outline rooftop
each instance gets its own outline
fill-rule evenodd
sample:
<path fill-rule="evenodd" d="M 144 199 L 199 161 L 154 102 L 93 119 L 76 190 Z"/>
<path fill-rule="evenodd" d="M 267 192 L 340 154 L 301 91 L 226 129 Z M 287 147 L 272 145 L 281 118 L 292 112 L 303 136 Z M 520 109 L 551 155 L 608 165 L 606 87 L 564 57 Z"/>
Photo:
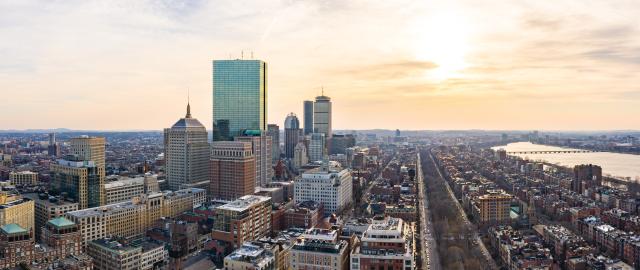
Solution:
<path fill-rule="evenodd" d="M 27 233 L 28 231 L 17 224 L 11 223 L 13 224 L 7 224 L 0 227 L 0 230 L 4 232 L 6 234 L 16 234 Z"/>
<path fill-rule="evenodd" d="M 71 226 L 75 226 L 76 224 L 72 221 L 66 218 L 61 216 L 62 217 L 59 217 L 49 220 L 48 223 L 56 227 L 62 227 Z"/>
<path fill-rule="evenodd" d="M 270 197 L 251 195 L 246 195 L 244 196 L 239 198 L 234 201 L 218 207 L 218 209 L 238 211 L 243 211 L 256 204 L 262 203 L 268 201 L 272 200 L 271 199 Z"/>

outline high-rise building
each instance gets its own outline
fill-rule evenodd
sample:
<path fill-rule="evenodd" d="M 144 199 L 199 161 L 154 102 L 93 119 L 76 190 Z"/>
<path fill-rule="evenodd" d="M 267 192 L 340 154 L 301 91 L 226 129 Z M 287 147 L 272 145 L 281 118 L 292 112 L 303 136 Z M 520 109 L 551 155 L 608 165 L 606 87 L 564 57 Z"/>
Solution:
<path fill-rule="evenodd" d="M 351 269 L 416 269 L 416 245 L 414 231 L 411 225 L 399 218 L 385 217 L 383 218 L 374 218 L 363 234 L 359 243 L 351 250 Z"/>
<path fill-rule="evenodd" d="M 309 145 L 308 153 L 310 162 L 322 161 L 324 159 L 325 151 L 326 138 L 324 133 L 313 133 L 310 135 L 311 139 Z"/>
<path fill-rule="evenodd" d="M 271 159 L 271 152 L 272 146 L 271 137 L 259 130 L 245 130 L 241 136 L 234 137 L 236 141 L 247 142 L 251 143 L 256 165 L 255 170 L 256 174 L 255 183 L 255 187 L 265 187 L 272 181 L 273 171 Z"/>
<path fill-rule="evenodd" d="M 572 190 L 578 193 L 582 194 L 583 192 L 591 187 L 599 186 L 602 182 L 602 169 L 600 166 L 589 164 L 584 164 L 582 165 L 576 165 L 574 168 L 574 177 L 572 181 Z"/>
<path fill-rule="evenodd" d="M 71 155 L 58 160 L 56 164 L 50 165 L 51 181 L 51 191 L 55 194 L 60 194 L 77 202 L 79 210 L 91 207 L 97 207 L 105 204 L 106 199 L 104 186 L 105 172 L 104 166 L 97 166 L 94 161 L 88 161 L 80 159 L 76 156 Z"/>
<path fill-rule="evenodd" d="M 274 124 L 269 124 L 268 127 L 267 133 L 272 139 L 272 162 L 275 163 L 279 160 L 280 160 L 280 130 L 278 125 Z"/>
<path fill-rule="evenodd" d="M 298 142 L 294 150 L 294 155 L 292 165 L 295 171 L 299 170 L 302 166 L 306 165 L 309 161 L 308 159 L 307 148 L 304 143 L 305 142 Z"/>
<path fill-rule="evenodd" d="M 304 123 L 304 135 L 307 135 L 314 132 L 314 102 L 312 101 L 306 100 L 308 101 L 304 101 L 304 113 L 303 117 Z"/>
<path fill-rule="evenodd" d="M 86 161 L 93 161 L 97 167 L 105 168 L 105 137 L 96 137 L 82 136 L 80 137 L 73 138 L 70 140 L 71 148 L 71 154 L 75 155 L 79 160 Z"/>
<path fill-rule="evenodd" d="M 249 195 L 255 193 L 256 163 L 252 144 L 248 142 L 234 141 L 230 142 L 224 141 L 218 141 L 211 144 L 211 176 L 210 174 L 211 182 L 209 192 L 209 197 L 213 199 L 234 200 L 245 195 Z"/>
<path fill-rule="evenodd" d="M 48 155 L 51 156 L 57 157 L 61 155 L 61 150 L 59 145 L 56 141 L 56 137 L 55 133 L 49 133 L 49 140 L 48 151 Z"/>
<path fill-rule="evenodd" d="M 34 201 L 16 194 L 8 194 L 0 191 L 0 226 L 10 224 L 17 224 L 21 227 L 28 230 L 34 229 Z"/>
<path fill-rule="evenodd" d="M 307 171 L 295 182 L 294 200 L 296 204 L 306 201 L 315 201 L 323 204 L 325 211 L 325 215 L 329 215 L 333 213 L 338 213 L 343 210 L 351 203 L 353 198 L 352 193 L 352 177 L 349 170 L 336 167 L 328 167 L 325 163 L 322 167 Z"/>
<path fill-rule="evenodd" d="M 321 96 L 317 96 L 314 105 L 314 117 L 313 124 L 314 128 L 313 133 L 324 133 L 327 139 L 332 137 L 332 105 L 330 97 L 322 95 Z"/>
<path fill-rule="evenodd" d="M 195 187 L 207 189 L 209 184 L 209 155 L 210 153 L 206 129 L 199 121 L 191 116 L 190 107 L 188 103 L 186 116 L 177 121 L 172 127 L 164 130 L 165 168 L 167 182 L 171 190 L 177 190 L 190 187 Z"/>
<path fill-rule="evenodd" d="M 215 220 L 212 236 L 213 239 L 225 242 L 233 249 L 238 248 L 246 241 L 256 240 L 268 235 L 271 229 L 271 198 L 263 196 L 247 195 L 227 204 L 215 208 Z"/>
<path fill-rule="evenodd" d="M 285 120 L 285 143 L 284 147 L 285 151 L 285 157 L 290 159 L 294 157 L 294 150 L 298 142 L 300 141 L 301 133 L 299 121 L 297 117 L 294 113 L 290 113 Z"/>
<path fill-rule="evenodd" d="M 267 129 L 267 64 L 260 60 L 213 60 L 213 122 L 214 130 L 221 131 L 221 120 L 227 121 L 228 137 L 240 136 L 243 130 L 261 130 L 263 131 Z"/>

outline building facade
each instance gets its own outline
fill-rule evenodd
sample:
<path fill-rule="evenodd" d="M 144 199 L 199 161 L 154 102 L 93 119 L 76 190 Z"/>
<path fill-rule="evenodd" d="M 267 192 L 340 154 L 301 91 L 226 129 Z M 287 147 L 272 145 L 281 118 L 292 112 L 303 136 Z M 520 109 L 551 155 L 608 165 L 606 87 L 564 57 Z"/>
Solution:
<path fill-rule="evenodd" d="M 310 162 L 322 161 L 324 159 L 326 146 L 326 138 L 324 133 L 312 133 L 310 136 L 310 140 L 308 152 Z"/>
<path fill-rule="evenodd" d="M 170 190 L 177 190 L 191 187 L 204 188 L 208 188 L 209 180 L 209 156 L 210 152 L 209 147 L 206 128 L 196 119 L 191 117 L 190 109 L 190 105 L 187 105 L 187 113 L 185 117 L 180 119 L 170 128 L 164 130 L 165 170 L 167 180 Z"/>
<path fill-rule="evenodd" d="M 43 195 L 31 193 L 23 195 L 34 202 L 35 212 L 35 229 L 34 229 L 36 240 L 40 240 L 41 238 L 42 229 L 49 220 L 62 216 L 68 212 L 78 210 L 78 203 L 65 200 L 60 197 L 49 196 L 48 194 L 41 194 Z"/>
<path fill-rule="evenodd" d="M 83 161 L 93 161 L 97 167 L 105 168 L 105 137 L 96 137 L 82 136 L 80 137 L 72 138 L 70 141 L 70 150 L 72 155 L 74 155 Z"/>
<path fill-rule="evenodd" d="M 0 225 L 16 224 L 25 229 L 30 230 L 35 229 L 34 224 L 35 224 L 34 217 L 35 216 L 34 209 L 34 201 L 16 194 L 9 194 L 0 192 Z"/>
<path fill-rule="evenodd" d="M 274 124 L 269 124 L 268 127 L 267 133 L 270 137 L 271 135 L 272 147 L 272 162 L 275 163 L 280 159 L 280 130 L 278 125 Z"/>
<path fill-rule="evenodd" d="M 290 252 L 290 264 L 292 269 L 299 270 L 305 269 L 328 270 L 342 270 L 349 269 L 349 246 L 347 241 L 339 239 L 338 234 L 336 230 L 327 230 L 314 228 L 316 229 L 310 229 L 300 236 L 293 246 Z"/>
<path fill-rule="evenodd" d="M 304 125 L 304 135 L 307 135 L 313 133 L 314 127 L 314 102 L 309 100 L 305 100 L 307 101 L 304 101 L 303 115 Z"/>
<path fill-rule="evenodd" d="M 320 168 L 313 169 L 303 173 L 300 178 L 295 182 L 294 200 L 296 204 L 306 201 L 315 201 L 323 204 L 325 212 L 325 216 L 334 213 L 338 213 L 346 208 L 352 203 L 352 177 L 349 170 L 335 167 L 329 167 L 325 164 Z"/>
<path fill-rule="evenodd" d="M 22 171 L 18 172 L 13 172 L 9 173 L 9 181 L 12 185 L 21 186 L 32 186 L 37 184 L 38 182 L 38 173 L 33 172 L 29 171 Z"/>
<path fill-rule="evenodd" d="M 93 207 L 97 207 L 104 204 L 106 200 L 104 188 L 105 168 L 97 165 L 94 161 L 84 161 L 79 159 L 75 156 L 68 156 L 64 159 L 59 159 L 56 164 L 50 165 L 51 181 L 51 191 L 57 194 L 62 194 L 66 197 L 78 202 L 79 209 Z"/>
<path fill-rule="evenodd" d="M 256 240 L 269 234 L 271 230 L 271 198 L 262 196 L 251 195 L 247 195 L 227 204 L 220 206 L 215 209 L 215 218 L 212 238 L 226 243 L 229 247 L 238 248 L 246 241 Z"/>
<path fill-rule="evenodd" d="M 105 184 L 105 196 L 106 204 L 112 204 L 127 201 L 134 197 L 138 196 L 145 193 L 145 177 L 137 177 L 135 178 L 122 178 L 115 181 L 110 181 Z"/>
<path fill-rule="evenodd" d="M 230 141 L 231 137 L 240 136 L 243 130 L 259 130 L 263 131 L 267 129 L 267 64 L 260 60 L 213 60 L 213 122 L 214 132 L 220 131 L 223 127 L 227 130 L 228 138 L 222 138 Z"/>
<path fill-rule="evenodd" d="M 213 199 L 234 200 L 243 196 L 253 194 L 256 186 L 256 163 L 251 142 L 231 141 L 216 141 L 211 144 L 211 162 L 210 166 L 211 172 L 210 174 L 211 182 L 209 190 L 209 197 Z"/>
<path fill-rule="evenodd" d="M 297 117 L 294 113 L 290 113 L 285 120 L 285 143 L 284 147 L 285 153 L 285 157 L 291 159 L 294 155 L 294 149 L 297 144 L 301 139 L 301 133 L 299 121 Z"/>
<path fill-rule="evenodd" d="M 387 218 L 375 218 L 363 234 L 359 242 L 353 249 L 351 253 L 351 270 L 370 269 L 380 269 L 409 270 L 416 269 L 416 245 L 412 225 L 408 224 L 401 219 L 397 218 L 385 217 Z"/>
<path fill-rule="evenodd" d="M 235 137 L 235 140 L 241 142 L 247 142 L 251 143 L 254 158 L 256 163 L 255 170 L 255 187 L 265 187 L 272 181 L 273 171 L 271 158 L 272 156 L 272 144 L 271 137 L 267 135 L 262 131 L 254 130 L 245 130 L 242 135 L 244 135 Z"/>
<path fill-rule="evenodd" d="M 314 128 L 313 133 L 324 133 L 326 138 L 332 138 L 332 105 L 330 97 L 323 95 L 316 97 L 314 105 L 314 119 L 313 124 Z"/>

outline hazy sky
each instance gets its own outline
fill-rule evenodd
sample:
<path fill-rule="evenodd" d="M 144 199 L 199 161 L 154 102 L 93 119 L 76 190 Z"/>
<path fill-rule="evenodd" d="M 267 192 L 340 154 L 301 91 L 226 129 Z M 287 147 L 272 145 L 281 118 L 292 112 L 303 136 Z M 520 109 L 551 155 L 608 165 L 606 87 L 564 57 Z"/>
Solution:
<path fill-rule="evenodd" d="M 287 113 L 293 111 L 301 117 L 303 100 L 319 95 L 321 86 L 334 102 L 334 129 L 396 128 L 409 129 L 640 129 L 640 4 L 637 0 L 621 1 L 558 0 L 552 1 L 471 0 L 467 1 L 348 1 L 338 0 L 316 1 L 238 1 L 31 1 L 0 1 L 0 129 L 52 128 L 61 127 L 80 129 L 159 129 L 170 126 L 185 113 L 187 89 L 191 92 L 192 114 L 211 129 L 211 59 L 239 58 L 241 52 L 269 62 L 269 123 L 282 124 Z"/>

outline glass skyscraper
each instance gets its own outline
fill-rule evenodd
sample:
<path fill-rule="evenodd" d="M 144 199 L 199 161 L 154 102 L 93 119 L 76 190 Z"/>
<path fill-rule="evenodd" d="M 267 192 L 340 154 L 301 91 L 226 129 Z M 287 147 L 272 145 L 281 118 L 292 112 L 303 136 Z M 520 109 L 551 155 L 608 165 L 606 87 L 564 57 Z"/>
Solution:
<path fill-rule="evenodd" d="M 243 130 L 266 130 L 267 126 L 267 66 L 265 62 L 260 60 L 213 60 L 213 121 L 214 133 L 220 131 L 220 124 L 224 125 L 225 133 L 220 136 L 214 136 L 215 141 L 217 137 L 221 140 L 230 140 L 230 137 L 240 136 Z"/>

